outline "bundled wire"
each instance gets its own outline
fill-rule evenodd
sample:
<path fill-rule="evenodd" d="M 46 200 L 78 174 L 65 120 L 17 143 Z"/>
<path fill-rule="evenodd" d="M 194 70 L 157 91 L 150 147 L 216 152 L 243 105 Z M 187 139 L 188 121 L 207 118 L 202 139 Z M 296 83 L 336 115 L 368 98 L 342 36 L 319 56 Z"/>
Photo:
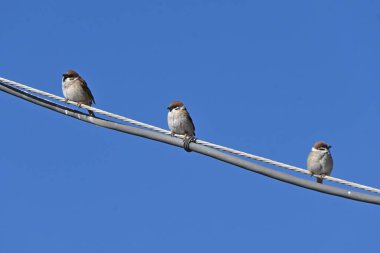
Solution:
<path fill-rule="evenodd" d="M 159 141 L 178 146 L 182 146 L 182 140 L 170 136 L 171 132 L 167 130 L 141 122 L 119 115 L 96 108 L 85 105 L 79 106 L 90 110 L 98 114 L 129 123 L 138 127 L 148 129 L 149 131 L 137 128 L 133 128 L 126 125 L 99 118 L 90 117 L 85 114 L 67 107 L 29 93 L 30 92 L 58 101 L 78 106 L 78 103 L 71 101 L 67 101 L 63 98 L 50 93 L 46 92 L 0 77 L 0 90 L 42 106 L 78 119 L 101 126 Z M 210 150 L 227 152 L 232 154 L 266 163 L 300 173 L 310 175 L 312 174 L 307 170 L 273 160 L 223 146 L 197 139 L 196 143 L 191 143 L 189 148 L 195 151 L 258 173 L 292 184 L 326 193 L 357 200 L 371 203 L 380 204 L 380 197 L 378 196 L 349 191 L 344 189 L 320 184 L 266 168 L 232 156 L 226 157 L 225 153 L 216 152 Z M 375 188 L 333 177 L 325 175 L 324 179 L 329 181 L 370 192 L 380 194 L 380 189 Z M 316 178 L 321 176 L 314 175 Z"/>

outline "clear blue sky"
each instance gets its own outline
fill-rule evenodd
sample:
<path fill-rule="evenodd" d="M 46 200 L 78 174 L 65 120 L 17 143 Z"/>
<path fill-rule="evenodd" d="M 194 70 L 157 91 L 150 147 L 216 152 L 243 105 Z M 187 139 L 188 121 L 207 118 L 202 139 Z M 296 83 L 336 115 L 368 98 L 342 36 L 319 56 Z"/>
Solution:
<path fill-rule="evenodd" d="M 161 127 L 166 128 L 167 105 L 173 100 L 181 100 L 187 105 L 196 126 L 198 138 L 246 151 L 304 168 L 308 152 L 315 141 L 324 140 L 333 146 L 334 176 L 380 188 L 380 171 L 378 166 L 380 117 L 379 82 L 380 46 L 380 1 L 318 1 L 290 0 L 252 1 L 246 0 L 140 1 L 3 1 L 1 5 L 0 42 L 0 76 L 56 94 L 61 95 L 61 74 L 70 69 L 75 69 L 85 78 L 95 97 L 97 107 Z M 1 131 L 0 166 L 0 253 L 156 252 L 376 252 L 379 247 L 380 208 L 376 206 L 325 195 L 273 180 L 194 153 L 187 153 L 181 149 L 90 125 L 31 104 L 0 92 Z"/>

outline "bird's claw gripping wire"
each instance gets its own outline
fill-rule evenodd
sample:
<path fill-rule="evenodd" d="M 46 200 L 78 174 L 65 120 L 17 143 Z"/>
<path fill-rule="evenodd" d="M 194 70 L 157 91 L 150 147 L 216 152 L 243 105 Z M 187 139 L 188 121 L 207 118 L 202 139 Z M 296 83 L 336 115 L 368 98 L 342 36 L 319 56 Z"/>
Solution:
<path fill-rule="evenodd" d="M 95 117 L 95 115 L 93 111 L 89 110 L 88 111 L 89 115 L 93 117 Z M 78 102 L 77 105 L 79 108 L 82 108 L 83 103 L 82 102 Z M 69 99 L 65 98 L 64 101 L 65 103 L 69 103 L 67 102 L 70 101 Z"/>
<path fill-rule="evenodd" d="M 188 152 L 191 152 L 190 147 L 189 149 L 190 143 L 194 142 L 192 143 L 196 143 L 196 138 L 187 136 L 185 136 L 183 140 L 184 145 L 184 149 Z"/>
<path fill-rule="evenodd" d="M 93 111 L 89 110 L 88 111 L 88 112 L 90 116 L 95 117 L 95 115 Z M 77 105 L 79 108 L 82 108 L 83 103 L 82 102 L 78 102 Z"/>

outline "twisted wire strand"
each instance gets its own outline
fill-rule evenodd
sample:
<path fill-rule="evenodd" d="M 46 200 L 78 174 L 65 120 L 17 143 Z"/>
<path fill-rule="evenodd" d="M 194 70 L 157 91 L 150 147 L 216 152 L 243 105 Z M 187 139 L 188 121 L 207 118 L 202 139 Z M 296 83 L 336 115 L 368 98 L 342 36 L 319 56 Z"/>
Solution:
<path fill-rule="evenodd" d="M 78 103 L 71 101 L 67 101 L 66 99 L 47 92 L 42 91 L 4 78 L 0 77 L 0 82 L 4 84 L 19 88 L 20 89 L 35 93 L 55 100 L 84 108 L 105 116 L 123 121 L 137 126 L 158 132 L 163 134 L 170 135 L 171 133 L 170 131 L 151 125 L 144 123 L 119 115 L 102 110 L 97 108 L 84 105 L 79 105 Z M 196 141 L 197 145 L 198 144 L 243 157 L 251 159 L 283 168 L 296 172 L 320 178 L 322 177 L 318 175 L 313 175 L 307 170 L 297 167 L 255 155 L 241 151 L 219 145 L 198 139 Z M 322 179 L 336 183 L 348 186 L 366 191 L 380 194 L 380 189 L 375 188 L 356 183 L 341 179 L 329 176 L 326 176 Z M 180 137 L 180 135 L 176 135 L 176 137 Z"/>

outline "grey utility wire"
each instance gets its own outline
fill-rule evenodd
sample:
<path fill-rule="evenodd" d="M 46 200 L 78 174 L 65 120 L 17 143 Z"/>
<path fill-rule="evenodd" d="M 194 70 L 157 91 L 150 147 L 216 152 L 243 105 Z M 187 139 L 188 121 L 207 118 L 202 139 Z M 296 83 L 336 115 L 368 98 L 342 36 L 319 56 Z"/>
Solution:
<path fill-rule="evenodd" d="M 375 195 L 367 194 L 354 191 L 350 191 L 340 188 L 317 183 L 313 181 L 303 179 L 284 173 L 259 165 L 247 161 L 238 157 L 226 154 L 211 148 L 194 143 L 190 143 L 190 149 L 196 152 L 242 168 L 251 171 L 261 174 L 268 177 L 305 188 L 328 194 L 358 201 L 380 205 L 380 197 Z M 41 106 L 77 119 L 103 127 L 149 139 L 161 142 L 182 148 L 183 144 L 181 139 L 172 137 L 164 134 L 129 126 L 111 121 L 98 118 L 90 117 L 79 111 L 57 104 L 53 102 L 36 96 L 25 91 L 20 90 L 0 82 L 0 90 L 30 102 Z"/>
<path fill-rule="evenodd" d="M 293 171 L 304 174 L 311 175 L 308 170 L 266 158 L 223 146 L 208 142 L 203 140 L 197 139 L 197 143 L 202 145 L 208 147 L 243 157 L 256 160 L 265 163 L 273 165 Z M 138 121 L 119 115 L 105 111 L 101 109 L 96 108 L 85 105 L 80 106 L 84 108 L 92 111 L 98 114 L 102 115 L 138 126 L 147 129 L 151 130 L 168 135 L 172 135 L 170 131 L 151 125 Z M 77 102 L 68 101 L 64 98 L 58 96 L 44 91 L 33 88 L 23 84 L 19 83 L 0 77 L 0 83 L 14 87 L 31 92 L 35 94 L 41 95 L 57 101 L 64 102 L 68 103 L 72 105 L 78 106 Z M 333 182 L 345 185 L 367 191 L 380 194 L 380 189 L 375 188 L 353 182 L 330 176 L 325 176 L 324 179 Z M 318 175 L 313 175 L 311 176 L 317 177 L 321 177 Z"/>

